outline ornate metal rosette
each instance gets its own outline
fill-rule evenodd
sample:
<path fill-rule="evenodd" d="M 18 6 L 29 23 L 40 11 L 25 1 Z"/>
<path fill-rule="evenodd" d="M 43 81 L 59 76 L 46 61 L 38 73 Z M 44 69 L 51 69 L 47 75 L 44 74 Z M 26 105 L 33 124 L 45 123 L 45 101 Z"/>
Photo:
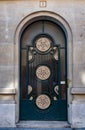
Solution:
<path fill-rule="evenodd" d="M 48 98 L 50 97 L 44 94 L 42 94 L 38 96 L 36 100 L 36 104 L 38 108 L 43 109 L 43 110 L 48 108 L 50 106 L 51 102 L 50 98 Z"/>
<path fill-rule="evenodd" d="M 43 65 L 39 66 L 36 70 L 36 74 L 37 78 L 39 78 L 41 80 L 45 80 L 49 78 L 51 74 L 51 72 L 49 68 L 50 67 L 44 66 L 46 65 Z"/>
<path fill-rule="evenodd" d="M 50 39 L 49 39 L 45 37 L 43 37 L 39 38 L 36 42 L 36 46 L 37 50 L 39 50 L 41 52 L 45 52 L 49 50 L 51 46 L 51 42 Z"/>

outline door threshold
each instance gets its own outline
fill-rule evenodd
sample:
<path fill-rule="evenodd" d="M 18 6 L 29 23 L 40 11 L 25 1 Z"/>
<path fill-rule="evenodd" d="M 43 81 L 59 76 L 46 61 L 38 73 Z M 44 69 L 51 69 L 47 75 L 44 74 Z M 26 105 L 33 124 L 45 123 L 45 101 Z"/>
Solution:
<path fill-rule="evenodd" d="M 63 121 L 21 121 L 17 123 L 16 126 L 22 128 L 20 127 L 24 128 L 22 127 L 31 128 L 70 128 L 70 124 L 67 123 L 69 122 Z"/>

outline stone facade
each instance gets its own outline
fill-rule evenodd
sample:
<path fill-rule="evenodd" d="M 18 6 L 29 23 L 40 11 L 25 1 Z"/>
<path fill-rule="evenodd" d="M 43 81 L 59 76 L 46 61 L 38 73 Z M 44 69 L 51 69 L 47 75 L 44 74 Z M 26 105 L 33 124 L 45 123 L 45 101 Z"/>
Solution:
<path fill-rule="evenodd" d="M 68 25 L 70 29 L 67 28 L 69 33 L 68 38 L 71 43 L 67 43 L 69 44 L 68 51 L 68 67 L 69 65 L 68 78 L 68 122 L 70 123 L 71 127 L 85 127 L 85 57 L 85 5 L 85 1 L 83 0 L 61 0 L 63 1 L 57 0 L 47 0 L 46 2 L 46 6 L 42 6 L 42 2 L 41 4 L 39 0 L 14 0 L 8 1 L 3 0 L 5 1 L 0 1 L 0 118 L 0 127 L 16 127 L 16 122 L 20 121 L 19 120 L 18 113 L 19 115 L 19 106 L 18 108 L 19 102 L 19 77 L 19 72 L 18 68 L 19 63 L 18 59 L 19 53 L 19 48 L 18 41 L 16 44 L 16 37 L 19 36 L 18 34 L 20 30 L 17 29 L 22 29 L 27 17 L 28 18 L 31 19 L 31 14 L 35 13 L 34 17 L 35 16 L 38 16 L 46 14 L 46 15 L 50 15 L 57 18 L 58 16 L 60 17 L 58 20 L 62 18 L 61 22 L 66 29 L 67 24 Z M 42 12 L 39 15 L 38 12 Z"/>

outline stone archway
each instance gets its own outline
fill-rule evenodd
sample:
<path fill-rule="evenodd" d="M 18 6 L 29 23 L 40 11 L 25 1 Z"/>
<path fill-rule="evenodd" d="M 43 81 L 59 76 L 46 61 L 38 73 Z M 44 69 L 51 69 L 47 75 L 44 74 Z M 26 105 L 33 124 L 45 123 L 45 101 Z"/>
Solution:
<path fill-rule="evenodd" d="M 70 123 L 70 119 L 69 114 L 71 110 L 70 106 L 71 104 L 70 105 L 71 96 L 69 92 L 69 91 L 72 86 L 72 35 L 71 30 L 67 22 L 60 16 L 59 15 L 52 12 L 42 11 L 38 12 L 36 12 L 29 15 L 22 20 L 18 26 L 15 33 L 15 53 L 14 57 L 15 63 L 15 81 L 16 97 L 16 122 L 20 121 L 19 120 L 19 85 L 20 77 L 19 73 L 20 69 L 19 70 L 20 62 L 20 38 L 22 33 L 27 26 L 38 19 L 41 19 L 41 17 L 46 17 L 46 18 L 50 17 L 51 19 L 52 20 L 56 22 L 63 30 L 65 34 L 67 42 L 67 59 L 68 69 L 67 67 L 68 75 L 67 74 L 68 82 L 68 92 L 69 96 L 68 101 L 69 106 L 68 111 L 68 120 Z"/>

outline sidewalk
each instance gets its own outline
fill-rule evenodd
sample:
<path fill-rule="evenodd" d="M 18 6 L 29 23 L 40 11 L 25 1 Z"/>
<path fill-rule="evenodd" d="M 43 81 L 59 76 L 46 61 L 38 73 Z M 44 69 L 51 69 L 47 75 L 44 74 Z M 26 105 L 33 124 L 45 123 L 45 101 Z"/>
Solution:
<path fill-rule="evenodd" d="M 0 130 L 85 130 L 85 128 L 0 128 Z"/>

